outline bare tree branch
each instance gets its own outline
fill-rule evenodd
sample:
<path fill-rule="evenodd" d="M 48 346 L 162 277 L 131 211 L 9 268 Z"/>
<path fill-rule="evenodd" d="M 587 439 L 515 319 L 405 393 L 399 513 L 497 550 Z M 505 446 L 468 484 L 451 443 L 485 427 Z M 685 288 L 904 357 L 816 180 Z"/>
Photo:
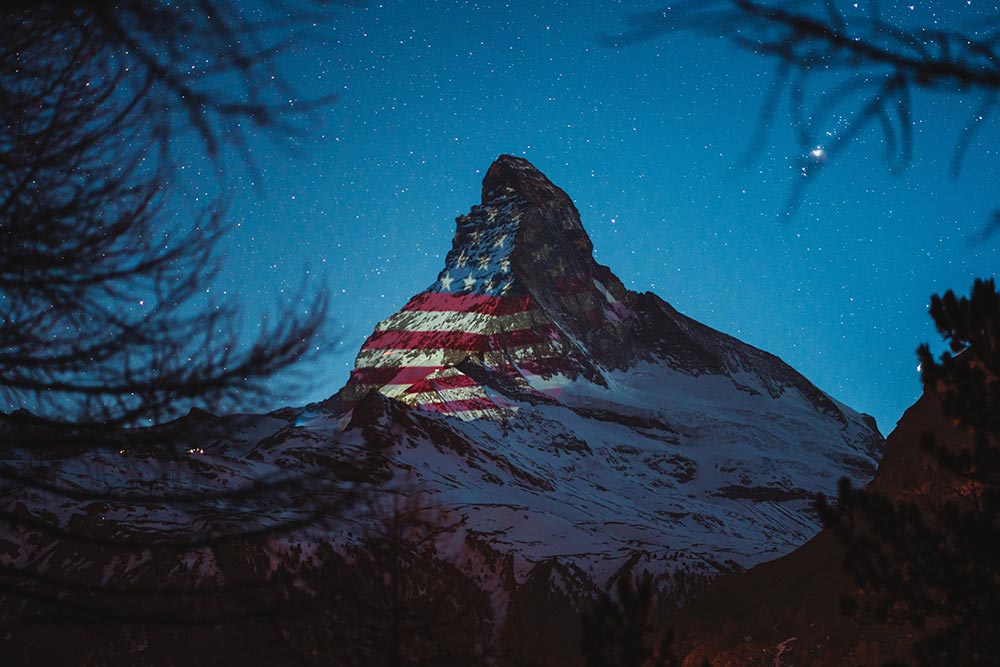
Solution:
<path fill-rule="evenodd" d="M 943 91 L 955 97 L 982 100 L 956 141 L 951 170 L 956 176 L 978 130 L 994 118 L 996 94 L 1000 91 L 1000 32 L 986 32 L 990 22 L 983 22 L 971 30 L 954 30 L 928 26 L 902 27 L 885 20 L 878 1 L 848 8 L 835 0 L 682 0 L 660 11 L 636 15 L 625 33 L 608 41 L 619 46 L 685 31 L 726 39 L 741 49 L 776 61 L 776 79 L 765 99 L 753 147 L 773 121 L 776 107 L 787 97 L 799 151 L 801 175 L 812 177 L 823 164 L 805 157 L 821 146 L 823 159 L 832 158 L 870 129 L 880 132 L 886 144 L 885 162 L 893 172 L 908 168 L 913 156 L 913 95 L 918 90 Z M 793 186 L 785 213 L 795 211 L 807 186 L 800 178 Z M 841 129 L 831 120 L 832 109 L 840 108 L 849 122 Z"/>
<path fill-rule="evenodd" d="M 307 0 L 274 0 L 249 11 L 231 0 L 148 1 L 14 0 L 0 8 L 0 257 L 0 409 L 30 408 L 34 417 L 96 428 L 165 421 L 198 404 L 214 409 L 259 405 L 271 377 L 315 352 L 314 338 L 325 334 L 327 295 L 305 284 L 248 343 L 238 324 L 239 304 L 209 291 L 221 264 L 216 248 L 228 229 L 224 216 L 229 187 L 223 153 L 232 148 L 250 164 L 249 133 L 260 128 L 278 137 L 306 129 L 312 113 L 333 101 L 334 95 L 304 96 L 279 68 L 278 58 L 336 16 L 333 9 Z M 203 150 L 201 157 L 216 165 L 215 196 L 191 217 L 172 211 L 173 182 L 178 181 L 176 143 L 192 132 Z"/>

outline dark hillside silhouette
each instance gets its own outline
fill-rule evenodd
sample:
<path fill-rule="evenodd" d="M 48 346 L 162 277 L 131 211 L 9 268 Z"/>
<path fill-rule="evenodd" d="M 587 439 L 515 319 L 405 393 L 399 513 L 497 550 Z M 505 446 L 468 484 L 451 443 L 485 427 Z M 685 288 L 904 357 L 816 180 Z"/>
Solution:
<path fill-rule="evenodd" d="M 922 630 L 923 636 L 915 646 L 914 659 L 918 665 L 958 664 L 967 665 L 994 665 L 999 647 L 994 633 L 1000 614 L 1000 404 L 1000 297 L 992 280 L 976 281 L 969 297 L 958 297 L 952 292 L 932 297 L 931 312 L 937 327 L 951 348 L 936 361 L 925 344 L 919 349 L 925 390 L 939 399 L 945 415 L 968 434 L 971 446 L 957 449 L 940 445 L 932 435 L 925 435 L 923 446 L 939 466 L 959 479 L 958 496 L 935 506 L 891 498 L 872 490 L 855 489 L 844 481 L 836 508 L 820 505 L 825 521 L 847 548 L 844 567 L 853 575 L 859 593 L 843 598 L 846 613 L 883 623 L 907 622 Z"/>

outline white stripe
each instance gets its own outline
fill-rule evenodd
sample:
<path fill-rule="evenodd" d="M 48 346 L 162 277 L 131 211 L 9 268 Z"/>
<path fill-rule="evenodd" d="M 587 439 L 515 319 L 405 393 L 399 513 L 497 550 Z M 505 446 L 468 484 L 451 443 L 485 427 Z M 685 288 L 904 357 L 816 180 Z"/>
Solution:
<path fill-rule="evenodd" d="M 413 384 L 388 384 L 386 385 L 365 385 L 375 389 L 387 397 L 404 400 L 405 393 Z M 407 399 L 403 402 L 409 402 Z"/>
<path fill-rule="evenodd" d="M 410 394 L 405 397 L 405 402 L 418 404 L 427 403 L 437 403 L 476 399 L 481 399 L 488 398 L 482 387 L 474 386 L 436 391 L 431 391 L 414 394 Z"/>
<path fill-rule="evenodd" d="M 476 333 L 488 334 L 511 331 L 529 328 L 546 322 L 546 318 L 538 309 L 523 312 L 500 315 L 493 315 L 471 312 L 431 311 L 400 311 L 380 322 L 376 327 L 376 331 L 418 331 L 422 332 L 439 331 Z"/>
<path fill-rule="evenodd" d="M 480 353 L 467 351 L 441 349 L 363 350 L 358 354 L 355 364 L 356 368 L 389 367 L 436 366 L 453 366 L 465 357 L 477 362 Z M 515 363 L 521 360 L 531 360 L 559 356 L 559 346 L 552 342 L 547 342 L 514 347 L 499 351 L 488 351 L 483 354 L 484 362 L 491 366 L 506 365 L 512 358 Z"/>

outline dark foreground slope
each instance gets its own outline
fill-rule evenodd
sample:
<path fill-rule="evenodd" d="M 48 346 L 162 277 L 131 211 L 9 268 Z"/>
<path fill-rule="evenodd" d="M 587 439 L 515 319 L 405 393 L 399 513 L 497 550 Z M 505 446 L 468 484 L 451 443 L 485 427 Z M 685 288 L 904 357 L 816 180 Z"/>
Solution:
<path fill-rule="evenodd" d="M 844 549 L 829 529 L 824 531 L 785 557 L 756 566 L 749 571 L 719 578 L 698 601 L 675 620 L 683 649 L 688 655 L 683 665 L 699 665 L 706 656 L 716 667 L 809 665 L 827 667 L 846 665 L 879 665 L 891 658 L 908 658 L 915 635 L 911 627 L 860 623 L 840 613 L 839 598 L 856 591 L 850 576 L 843 571 Z M 925 393 L 904 415 L 886 441 L 884 457 L 869 488 L 894 500 L 916 501 L 923 508 L 932 510 L 957 494 L 957 479 L 942 471 L 920 445 L 925 434 L 932 433 L 938 443 L 953 449 L 969 446 L 969 436 L 944 417 L 937 398 Z"/>

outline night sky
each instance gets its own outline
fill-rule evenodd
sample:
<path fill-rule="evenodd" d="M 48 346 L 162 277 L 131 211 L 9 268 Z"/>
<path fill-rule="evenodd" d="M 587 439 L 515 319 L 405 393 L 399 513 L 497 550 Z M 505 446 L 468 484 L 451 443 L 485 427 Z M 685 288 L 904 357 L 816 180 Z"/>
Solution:
<path fill-rule="evenodd" d="M 261 176 L 235 169 L 236 194 L 228 214 L 234 230 L 223 246 L 226 266 L 215 288 L 242 296 L 249 317 L 295 294 L 306 273 L 329 287 L 339 341 L 308 374 L 313 384 L 296 394 L 276 395 L 274 407 L 325 398 L 344 385 L 359 346 L 378 323 L 435 280 L 451 244 L 455 218 L 478 202 L 481 176 L 501 152 L 524 156 L 573 198 L 601 263 L 607 265 L 634 291 L 653 291 L 687 315 L 779 356 L 837 399 L 875 417 L 886 434 L 920 392 L 915 347 L 938 338 L 926 311 L 930 294 L 951 288 L 966 294 L 974 278 L 995 276 L 1000 239 L 970 243 L 999 204 L 996 124 L 987 126 L 972 144 L 960 177 L 947 175 L 956 138 L 980 101 L 937 92 L 914 98 L 914 159 L 906 171 L 891 175 L 883 161 L 882 137 L 874 129 L 829 159 L 792 218 L 781 217 L 802 156 L 781 108 L 766 141 L 748 166 L 740 160 L 750 143 L 774 64 L 698 34 L 675 34 L 617 48 L 604 39 L 627 29 L 627 17 L 662 5 L 655 2 L 405 2 L 401 0 L 348 9 L 314 41 L 300 43 L 280 62 L 284 73 L 305 92 L 339 92 L 339 102 L 314 120 L 308 132 L 289 142 L 254 139 L 251 149 Z M 908 20 L 931 21 L 937 2 L 915 2 L 895 7 Z M 948 20 L 975 21 L 983 3 L 972 2 L 953 8 Z"/>

